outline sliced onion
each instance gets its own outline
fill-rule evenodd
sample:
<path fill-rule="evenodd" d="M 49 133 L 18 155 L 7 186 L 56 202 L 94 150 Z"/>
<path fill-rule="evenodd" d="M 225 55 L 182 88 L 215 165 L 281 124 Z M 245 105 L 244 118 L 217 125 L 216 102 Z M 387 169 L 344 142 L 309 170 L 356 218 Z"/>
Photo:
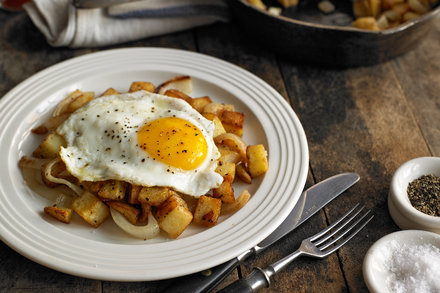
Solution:
<path fill-rule="evenodd" d="M 27 156 L 22 156 L 19 162 L 19 167 L 23 169 L 24 168 L 32 169 L 36 170 L 40 170 L 42 165 L 49 162 L 51 160 L 49 159 L 43 159 Z"/>
<path fill-rule="evenodd" d="M 60 115 L 65 113 L 70 103 L 83 94 L 83 92 L 77 89 L 66 97 L 59 103 L 58 104 L 54 111 L 53 116 L 60 116 Z"/>
<path fill-rule="evenodd" d="M 175 89 L 180 91 L 186 94 L 186 95 L 190 95 L 192 92 L 193 87 L 192 86 L 192 80 L 190 76 L 178 76 L 174 78 L 164 82 L 156 88 L 156 93 L 161 94 L 165 94 L 166 91 L 170 89 Z"/>
<path fill-rule="evenodd" d="M 247 161 L 246 150 L 247 146 L 245 142 L 242 139 L 242 138 L 232 133 L 224 133 L 219 135 L 214 138 L 214 142 L 218 145 L 223 145 L 228 147 L 235 151 L 241 156 L 242 160 L 242 162 L 246 162 Z"/>
<path fill-rule="evenodd" d="M 84 191 L 78 186 L 65 179 L 52 176 L 52 167 L 61 160 L 60 158 L 56 158 L 51 161 L 47 165 L 44 171 L 46 179 L 54 183 L 62 184 L 66 185 L 71 189 L 78 195 L 81 195 Z"/>
<path fill-rule="evenodd" d="M 242 208 L 249 200 L 251 196 L 251 194 L 247 191 L 249 190 L 243 190 L 243 191 L 240 195 L 235 201 L 235 202 L 228 204 L 222 204 L 221 211 L 221 215 L 228 214 L 234 213 Z"/>
<path fill-rule="evenodd" d="M 139 226 L 131 224 L 122 214 L 111 208 L 110 209 L 111 215 L 115 223 L 123 230 L 132 236 L 141 239 L 145 240 L 154 238 L 158 236 L 160 232 L 159 225 L 151 212 L 148 217 L 148 224 L 143 226 Z"/>

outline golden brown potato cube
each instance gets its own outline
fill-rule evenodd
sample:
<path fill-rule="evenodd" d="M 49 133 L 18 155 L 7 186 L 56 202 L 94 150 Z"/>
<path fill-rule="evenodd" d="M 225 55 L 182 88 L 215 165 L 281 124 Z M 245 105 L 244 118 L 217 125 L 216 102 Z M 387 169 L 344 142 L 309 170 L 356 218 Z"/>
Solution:
<path fill-rule="evenodd" d="M 257 144 L 259 145 L 250 145 L 247 147 L 248 169 L 250 174 L 252 178 L 254 178 L 263 174 L 268 170 L 268 166 L 267 153 L 263 145 L 261 144 Z"/>
<path fill-rule="evenodd" d="M 235 177 L 236 170 L 236 166 L 235 163 L 231 163 L 227 162 L 219 161 L 218 165 L 215 171 L 223 177 L 224 181 L 228 181 L 231 183 L 234 181 Z"/>
<path fill-rule="evenodd" d="M 85 192 L 76 198 L 75 199 L 72 204 L 72 209 L 88 223 L 92 226 L 96 228 L 106 220 L 109 215 L 109 208 L 99 199 L 90 192 Z"/>
<path fill-rule="evenodd" d="M 143 187 L 140 191 L 138 195 L 138 201 L 141 203 L 146 203 L 152 206 L 159 206 L 171 196 L 171 191 L 168 187 L 164 187 L 154 186 L 152 187 Z"/>
<path fill-rule="evenodd" d="M 222 114 L 220 118 L 221 121 L 226 131 L 226 132 L 233 133 L 239 136 L 242 136 L 245 117 L 245 114 L 243 113 L 225 110 Z"/>
<path fill-rule="evenodd" d="M 222 123 L 219 118 L 215 114 L 211 113 L 203 113 L 203 116 L 207 119 L 213 122 L 215 126 L 214 130 L 213 137 L 215 137 L 221 134 L 226 133 L 226 131 Z"/>
<path fill-rule="evenodd" d="M 187 102 L 187 103 L 191 103 L 192 99 L 191 97 L 184 93 L 176 89 L 169 89 L 163 94 L 167 96 L 176 98 L 181 99 Z"/>
<path fill-rule="evenodd" d="M 107 201 L 106 204 L 111 208 L 112 208 L 123 215 L 132 225 L 136 224 L 138 220 L 140 214 L 140 210 L 133 206 L 127 203 L 120 201 L 115 201 L 111 200 L 113 201 Z"/>
<path fill-rule="evenodd" d="M 62 222 L 67 224 L 70 223 L 71 218 L 73 213 L 73 211 L 71 208 L 63 207 L 58 207 L 55 205 L 53 206 L 49 206 L 44 208 L 44 212 L 49 215 Z"/>
<path fill-rule="evenodd" d="M 49 159 L 58 157 L 61 145 L 65 147 L 66 143 L 63 137 L 55 133 L 51 133 L 46 136 L 46 137 L 40 144 L 34 152 L 33 151 L 33 156 L 39 158 L 45 159 Z"/>
<path fill-rule="evenodd" d="M 156 90 L 156 86 L 150 82 L 140 81 L 135 81 L 130 85 L 129 92 L 130 93 L 138 91 L 143 90 L 154 93 Z"/>
<path fill-rule="evenodd" d="M 353 26 L 360 29 L 372 30 L 375 31 L 379 30 L 376 20 L 374 17 L 358 17 L 352 24 Z"/>
<path fill-rule="evenodd" d="M 151 206 L 149 204 L 143 203 L 141 205 L 141 214 L 139 215 L 138 222 L 140 224 L 146 224 L 148 222 L 148 218 L 151 211 Z"/>
<path fill-rule="evenodd" d="M 233 203 L 235 200 L 234 191 L 232 185 L 232 183 L 228 181 L 223 181 L 220 187 L 213 189 L 213 197 L 215 198 L 219 198 L 224 203 Z"/>
<path fill-rule="evenodd" d="M 190 195 L 185 194 L 178 192 L 176 192 L 185 202 L 187 205 L 188 210 L 193 214 L 194 214 L 195 209 L 197 205 L 198 200 L 199 199 Z"/>
<path fill-rule="evenodd" d="M 164 231 L 168 233 L 171 238 L 177 238 L 187 227 L 191 222 L 193 218 L 192 213 L 188 209 L 185 201 L 173 192 L 171 196 L 159 206 L 155 214 L 159 227 Z"/>
<path fill-rule="evenodd" d="M 41 166 L 41 176 L 43 183 L 47 186 L 51 188 L 53 188 L 59 185 L 60 184 L 51 181 L 47 179 L 46 174 L 46 170 L 47 166 L 50 162 L 46 163 Z M 51 175 L 55 177 L 58 177 L 60 173 L 61 173 L 66 170 L 66 167 L 63 161 L 60 160 L 53 165 L 51 169 Z"/>
<path fill-rule="evenodd" d="M 113 180 L 107 180 L 109 181 L 105 181 L 105 182 L 99 190 L 97 194 L 101 199 L 108 200 L 121 200 L 125 198 L 125 194 L 126 188 L 125 184 L 123 181 Z"/>
<path fill-rule="evenodd" d="M 236 165 L 236 177 L 240 179 L 243 182 L 250 184 L 252 180 L 251 176 L 248 171 L 245 165 L 246 164 L 241 163 L 241 164 Z"/>
<path fill-rule="evenodd" d="M 226 111 L 234 111 L 234 106 L 230 104 L 222 104 L 214 102 L 212 102 L 204 107 L 203 112 L 206 113 L 212 113 L 219 117 L 220 118 L 221 117 L 223 112 Z"/>
<path fill-rule="evenodd" d="M 82 188 L 83 186 L 85 190 L 90 192 L 94 194 L 95 195 L 97 195 L 102 186 L 104 185 L 106 181 L 97 181 L 93 182 L 89 181 L 82 181 L 81 184 Z"/>
<path fill-rule="evenodd" d="M 81 107 L 85 105 L 89 102 L 94 99 L 95 95 L 94 92 L 83 92 L 83 93 L 70 102 L 70 103 L 67 107 L 66 112 L 68 113 L 72 113 Z"/>
<path fill-rule="evenodd" d="M 200 113 L 202 113 L 206 105 L 207 105 L 213 102 L 212 101 L 208 96 L 204 96 L 204 97 L 193 98 L 190 104 L 192 107 Z"/>
<path fill-rule="evenodd" d="M 56 128 L 70 116 L 70 113 L 64 113 L 64 114 L 57 116 L 55 116 L 51 117 L 47 120 L 41 125 L 33 129 L 32 128 L 32 133 L 37 134 L 45 134 L 55 129 Z"/>
<path fill-rule="evenodd" d="M 127 202 L 130 204 L 139 204 L 138 196 L 142 188 L 142 186 L 138 185 L 130 184 L 128 188 L 128 195 Z"/>
<path fill-rule="evenodd" d="M 117 95 L 121 93 L 115 89 L 110 87 L 111 88 L 109 88 L 100 95 L 102 96 Z"/>
<path fill-rule="evenodd" d="M 234 151 L 230 148 L 226 146 L 222 145 L 218 145 L 217 147 L 219 151 L 221 156 L 220 157 L 218 160 L 220 161 L 232 163 L 236 164 L 236 163 L 240 162 L 241 158 L 240 154 L 238 152 Z"/>
<path fill-rule="evenodd" d="M 203 195 L 199 197 L 198 202 L 194 214 L 194 222 L 207 227 L 211 227 L 217 224 L 218 218 L 220 214 L 221 208 L 221 200 L 217 198 L 210 197 Z"/>

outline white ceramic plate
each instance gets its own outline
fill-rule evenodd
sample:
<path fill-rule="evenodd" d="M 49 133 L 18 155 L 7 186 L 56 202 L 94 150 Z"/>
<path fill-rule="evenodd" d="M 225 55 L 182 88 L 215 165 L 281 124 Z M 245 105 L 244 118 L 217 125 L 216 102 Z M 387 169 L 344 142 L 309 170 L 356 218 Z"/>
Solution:
<path fill-rule="evenodd" d="M 200 54 L 180 50 L 156 48 L 132 48 L 105 51 L 74 58 L 51 67 L 31 77 L 9 92 L 0 102 L 0 159 L 3 163 L 0 179 L 0 236 L 5 243 L 26 257 L 56 270 L 78 276 L 104 280 L 135 281 L 157 280 L 185 275 L 206 269 L 231 259 L 264 239 L 285 219 L 294 206 L 304 187 L 308 168 L 308 147 L 303 129 L 293 110 L 273 88 L 254 75 L 236 66 L 221 60 Z M 75 89 L 91 90 L 99 94 L 109 87 L 122 91 L 127 91 L 131 81 L 144 80 L 157 84 L 175 76 L 183 74 L 192 76 L 194 88 L 193 97 L 208 95 L 215 101 L 234 104 L 237 110 L 246 113 L 244 140 L 249 144 L 264 143 L 269 153 L 269 170 L 264 177 L 247 186 L 253 196 L 245 207 L 228 218 L 222 218 L 218 225 L 209 229 L 201 229 L 191 225 L 176 241 L 163 238 L 148 241 L 136 240 L 125 234 L 109 220 L 97 229 L 91 228 L 77 216 L 70 225 L 63 224 L 48 217 L 42 212 L 44 206 L 51 204 L 49 200 L 33 192 L 25 185 L 17 163 L 21 156 L 30 154 L 42 139 L 30 133 L 30 129 L 44 121 L 62 98 Z M 236 186 L 236 195 L 245 187 Z"/>

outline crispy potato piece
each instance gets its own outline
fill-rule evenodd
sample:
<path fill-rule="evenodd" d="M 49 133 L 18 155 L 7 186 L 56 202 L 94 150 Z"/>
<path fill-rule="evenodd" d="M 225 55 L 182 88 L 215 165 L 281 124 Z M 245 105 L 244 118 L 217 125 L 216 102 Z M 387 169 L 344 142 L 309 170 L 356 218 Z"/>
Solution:
<path fill-rule="evenodd" d="M 123 200 L 125 197 L 126 186 L 125 182 L 117 180 L 109 180 L 104 182 L 104 183 L 99 190 L 97 194 L 101 199 L 106 200 Z"/>
<path fill-rule="evenodd" d="M 61 115 L 51 117 L 41 125 L 33 129 L 32 128 L 32 133 L 37 134 L 45 134 L 55 129 L 65 121 L 70 115 L 70 113 L 66 113 Z"/>
<path fill-rule="evenodd" d="M 144 203 L 142 203 L 141 206 L 141 214 L 139 215 L 138 222 L 140 224 L 146 224 L 148 221 L 149 214 L 151 213 L 151 205 Z"/>
<path fill-rule="evenodd" d="M 44 208 L 44 212 L 47 214 L 60 221 L 67 224 L 70 223 L 71 218 L 73 214 L 73 210 L 71 208 L 63 207 L 58 207 L 55 205 L 51 206 L 49 206 Z"/>
<path fill-rule="evenodd" d="M 194 213 L 194 217 L 193 221 L 196 223 L 207 227 L 211 227 L 217 224 L 218 218 L 220 214 L 222 201 L 220 199 L 207 196 L 203 195 L 199 197 L 197 205 Z"/>
<path fill-rule="evenodd" d="M 223 177 L 224 181 L 228 181 L 231 183 L 234 181 L 235 177 L 236 170 L 236 166 L 235 163 L 231 163 L 227 162 L 219 161 L 218 165 L 215 171 Z"/>
<path fill-rule="evenodd" d="M 241 157 L 239 153 L 226 146 L 222 145 L 218 145 L 217 147 L 219 151 L 221 156 L 220 157 L 218 160 L 220 161 L 237 164 L 241 159 Z"/>
<path fill-rule="evenodd" d="M 235 200 L 234 191 L 232 185 L 232 183 L 228 181 L 223 181 L 220 187 L 213 189 L 213 197 L 215 198 L 219 198 L 224 203 L 233 203 Z"/>
<path fill-rule="evenodd" d="M 234 111 L 234 106 L 230 104 L 222 104 L 214 102 L 212 102 L 204 107 L 203 112 L 204 113 L 212 113 L 219 117 L 220 118 L 221 117 L 223 112 L 226 111 Z"/>
<path fill-rule="evenodd" d="M 267 7 L 266 6 L 263 2 L 262 0 L 247 0 L 247 2 L 248 2 L 252 5 L 259 9 L 264 10 L 266 10 Z"/>
<path fill-rule="evenodd" d="M 50 159 L 58 157 L 61 145 L 62 146 L 66 146 L 66 143 L 63 137 L 55 133 L 49 133 L 46 137 L 35 150 L 32 155 L 37 158 L 44 158 L 42 159 L 50 158 Z"/>
<path fill-rule="evenodd" d="M 101 94 L 101 98 L 102 96 L 117 95 L 121 93 L 115 89 L 111 87 L 109 88 Z"/>
<path fill-rule="evenodd" d="M 171 196 L 171 191 L 168 187 L 164 187 L 155 186 L 151 187 L 142 187 L 138 195 L 138 201 L 141 203 L 146 203 L 152 206 L 159 206 Z"/>
<path fill-rule="evenodd" d="M 212 103 L 212 101 L 208 96 L 204 96 L 204 97 L 193 98 L 190 104 L 191 104 L 192 107 L 200 113 L 203 113 L 204 109 L 208 104 Z"/>
<path fill-rule="evenodd" d="M 131 84 L 128 92 L 131 93 L 138 91 L 143 90 L 154 93 L 156 90 L 156 86 L 150 82 L 142 81 L 135 81 L 131 83 Z"/>
<path fill-rule="evenodd" d="M 112 200 L 106 202 L 107 205 L 123 215 L 131 224 L 135 225 L 137 222 L 141 211 L 135 207 L 127 203 L 120 201 L 116 201 Z"/>
<path fill-rule="evenodd" d="M 60 184 L 51 181 L 47 179 L 46 174 L 46 169 L 47 165 L 51 162 L 47 162 L 41 166 L 41 176 L 43 183 L 47 186 L 51 188 L 53 188 L 59 185 Z M 62 162 L 61 160 L 56 163 L 53 166 L 50 173 L 51 173 L 52 176 L 57 177 L 59 176 L 59 174 L 66 170 L 66 167 L 63 161 Z"/>
<path fill-rule="evenodd" d="M 374 17 L 358 17 L 352 24 L 353 26 L 360 29 L 372 30 L 375 31 L 379 30 L 376 20 Z"/>
<path fill-rule="evenodd" d="M 181 99 L 187 102 L 187 103 L 191 103 L 192 99 L 191 97 L 184 93 L 176 89 L 169 89 L 163 94 L 167 96 L 176 98 Z"/>
<path fill-rule="evenodd" d="M 245 165 L 246 164 L 241 163 L 237 165 L 236 166 L 236 177 L 240 179 L 243 183 L 244 182 L 248 184 L 251 184 L 252 178 L 247 169 Z"/>
<path fill-rule="evenodd" d="M 72 209 L 79 215 L 88 223 L 93 227 L 97 227 L 103 223 L 107 219 L 109 215 L 109 208 L 100 200 L 90 192 L 85 192 L 76 198 L 75 199 L 72 204 Z"/>
<path fill-rule="evenodd" d="M 180 91 L 188 95 L 190 95 L 192 91 L 192 81 L 191 76 L 184 75 L 186 76 L 177 76 L 159 85 L 156 90 L 156 93 L 160 94 L 164 94 L 167 90 L 171 89 L 175 89 Z"/>
<path fill-rule="evenodd" d="M 90 192 L 95 195 L 97 195 L 99 191 L 106 181 L 97 181 L 93 182 L 87 181 L 82 181 L 81 184 L 81 186 L 83 186 L 85 190 Z"/>
<path fill-rule="evenodd" d="M 207 119 L 213 122 L 215 126 L 213 137 L 215 137 L 221 134 L 226 133 L 226 131 L 222 123 L 219 118 L 219 117 L 212 113 L 203 113 L 202 115 Z"/>
<path fill-rule="evenodd" d="M 244 190 L 236 200 L 234 203 L 226 204 L 222 204 L 221 213 L 221 215 L 234 213 L 238 211 L 240 209 L 248 202 L 251 196 L 249 192 L 246 190 Z"/>
<path fill-rule="evenodd" d="M 251 145 L 247 147 L 248 167 L 249 172 L 252 178 L 258 177 L 259 176 L 263 174 L 268 170 L 268 166 L 267 153 L 263 145 L 261 144 L 257 144 L 259 145 Z"/>
<path fill-rule="evenodd" d="M 197 206 L 198 198 L 194 197 L 190 195 L 184 194 L 179 192 L 175 192 L 186 202 L 188 210 L 193 214 L 194 214 L 196 206 Z"/>
<path fill-rule="evenodd" d="M 243 129 L 244 125 L 245 115 L 244 113 L 226 110 L 222 112 L 220 119 L 226 131 L 226 132 L 233 133 L 241 137 L 243 133 Z"/>
<path fill-rule="evenodd" d="M 159 206 L 155 214 L 155 218 L 156 218 L 160 228 L 164 231 L 168 233 L 171 238 L 177 238 L 187 227 L 191 222 L 193 218 L 192 213 L 188 209 L 186 204 L 184 200 L 178 196 L 175 192 L 172 192 L 172 195 Z"/>
<path fill-rule="evenodd" d="M 142 188 L 142 186 L 138 185 L 130 184 L 128 188 L 128 195 L 127 202 L 131 204 L 139 204 L 138 196 Z"/>

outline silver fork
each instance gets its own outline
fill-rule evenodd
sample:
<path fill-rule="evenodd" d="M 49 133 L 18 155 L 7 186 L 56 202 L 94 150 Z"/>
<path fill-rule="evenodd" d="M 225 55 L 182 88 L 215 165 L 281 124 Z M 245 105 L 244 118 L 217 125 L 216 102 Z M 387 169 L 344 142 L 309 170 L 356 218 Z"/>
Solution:
<path fill-rule="evenodd" d="M 361 207 L 357 204 L 337 221 L 322 231 L 302 241 L 300 248 L 291 254 L 263 269 L 256 267 L 247 278 L 236 281 L 230 285 L 219 291 L 223 293 L 228 292 L 256 292 L 259 290 L 270 286 L 270 278 L 297 258 L 302 255 L 318 258 L 322 258 L 326 257 L 337 250 L 345 244 L 361 230 L 362 230 L 373 217 L 369 210 L 360 216 L 361 211 L 365 208 Z"/>

